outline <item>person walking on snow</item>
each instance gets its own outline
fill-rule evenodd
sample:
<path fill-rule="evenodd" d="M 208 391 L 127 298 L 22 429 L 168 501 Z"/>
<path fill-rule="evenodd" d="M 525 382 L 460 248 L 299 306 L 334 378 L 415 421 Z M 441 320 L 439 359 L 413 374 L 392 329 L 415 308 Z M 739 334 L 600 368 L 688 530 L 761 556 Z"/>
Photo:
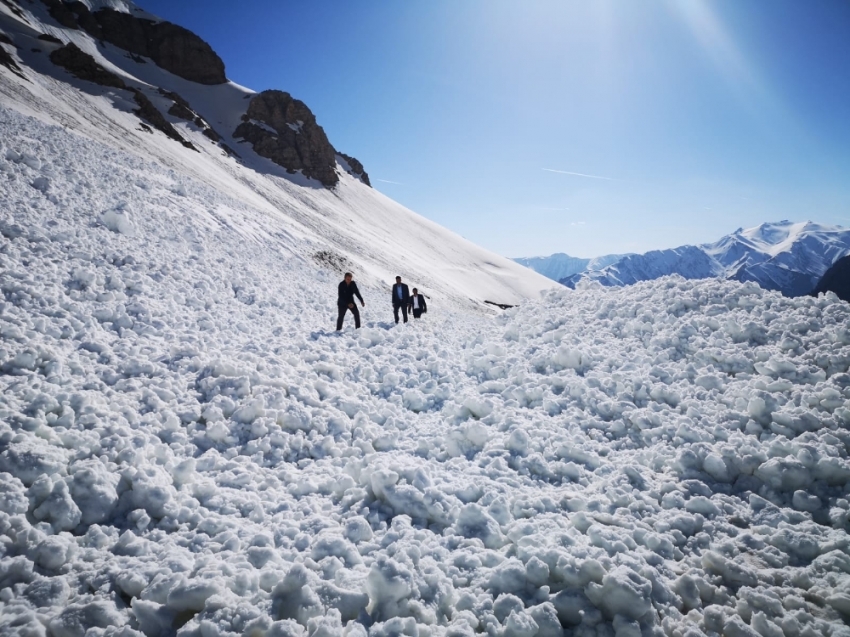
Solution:
<path fill-rule="evenodd" d="M 424 295 L 419 294 L 417 288 L 413 288 L 409 306 L 412 311 L 413 317 L 415 319 L 419 319 L 423 313 L 427 313 L 427 307 Z"/>
<path fill-rule="evenodd" d="M 410 301 L 410 295 L 408 286 L 402 283 L 401 276 L 397 276 L 395 285 L 392 288 L 392 300 L 395 322 L 397 325 L 399 322 L 399 309 L 401 309 L 404 321 L 404 324 L 408 322 L 407 312 Z"/>
<path fill-rule="evenodd" d="M 345 272 L 344 279 L 338 286 L 338 317 L 336 330 L 341 331 L 343 326 L 344 318 L 347 311 L 350 310 L 354 316 L 356 330 L 360 328 L 360 315 L 355 303 L 355 297 L 360 300 L 361 306 L 365 307 L 365 303 L 358 289 L 357 285 L 352 279 L 352 274 L 349 272 Z"/>

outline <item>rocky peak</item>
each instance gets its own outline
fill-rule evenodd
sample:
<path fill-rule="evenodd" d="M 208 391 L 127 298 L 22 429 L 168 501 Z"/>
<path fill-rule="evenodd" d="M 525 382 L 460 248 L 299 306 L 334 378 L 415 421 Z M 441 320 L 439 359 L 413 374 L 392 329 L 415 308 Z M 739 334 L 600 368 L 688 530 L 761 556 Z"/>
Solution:
<path fill-rule="evenodd" d="M 316 179 L 327 187 L 334 187 L 339 180 L 336 170 L 336 153 L 321 126 L 317 124 L 315 117 L 306 104 L 283 91 L 267 90 L 252 98 L 242 122 L 233 134 L 251 143 L 256 153 L 273 161 L 291 173 L 301 171 L 306 177 Z"/>
<path fill-rule="evenodd" d="M 337 150 L 338 160 L 341 159 L 345 166 L 348 173 L 360 179 L 365 184 L 371 187 L 371 183 L 362 163 L 355 158 L 338 151 Z"/>
<path fill-rule="evenodd" d="M 49 10 L 52 17 L 67 28 L 81 28 L 94 38 L 108 42 L 135 55 L 148 57 L 160 67 L 182 78 L 205 85 L 221 84 L 227 82 L 224 63 L 207 42 L 187 29 L 166 21 L 154 21 L 106 8 L 91 12 L 83 2 L 63 2 L 59 0 L 42 0 Z"/>

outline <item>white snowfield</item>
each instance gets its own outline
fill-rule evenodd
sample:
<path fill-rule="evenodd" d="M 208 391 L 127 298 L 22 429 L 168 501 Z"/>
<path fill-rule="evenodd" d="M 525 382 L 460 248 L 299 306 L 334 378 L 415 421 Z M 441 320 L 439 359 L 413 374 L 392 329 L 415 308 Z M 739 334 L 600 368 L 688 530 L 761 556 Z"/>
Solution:
<path fill-rule="evenodd" d="M 850 306 L 833 297 L 787 299 L 749 284 L 667 278 L 622 289 L 555 290 L 531 302 L 554 284 L 417 216 L 346 174 L 333 191 L 284 172 L 230 137 L 253 92 L 238 85 L 198 86 L 53 22 L 41 2 L 13 5 L 0 1 L 0 27 L 16 45 L 0 44 L 19 62 L 27 81 L 0 66 L 0 635 L 20 637 L 317 637 L 610 636 L 723 634 L 729 637 L 850 636 L 850 373 Z M 40 32 L 71 41 L 167 111 L 157 86 L 178 92 L 243 158 L 238 163 L 192 124 L 169 119 L 199 153 L 140 127 L 129 94 L 74 79 L 46 59 L 56 45 L 36 38 Z M 432 296 L 425 318 L 398 328 L 392 325 L 388 286 L 397 272 Z M 333 332 L 340 269 L 353 269 L 366 299 L 363 329 Z M 136 12 L 126 0 L 85 0 L 88 6 Z M 482 309 L 485 300 L 522 305 L 497 316 Z"/>
<path fill-rule="evenodd" d="M 562 635 L 850 636 L 850 459 L 850 306 L 833 296 L 789 299 L 751 284 L 666 278 L 622 288 L 560 289 L 494 317 L 451 303 L 436 302 L 417 324 L 392 325 L 387 287 L 363 280 L 364 328 L 332 332 L 337 274 L 280 247 L 300 243 L 264 212 L 200 180 L 3 108 L 0 119 L 0 635 L 7 636 L 213 637 L 448 636 L 555 637 Z"/>

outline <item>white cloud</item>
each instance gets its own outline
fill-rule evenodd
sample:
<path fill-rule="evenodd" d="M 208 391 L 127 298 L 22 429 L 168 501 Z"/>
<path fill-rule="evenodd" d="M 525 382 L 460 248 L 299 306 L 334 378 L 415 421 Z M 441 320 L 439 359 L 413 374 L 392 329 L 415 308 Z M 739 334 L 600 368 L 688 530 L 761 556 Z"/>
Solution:
<path fill-rule="evenodd" d="M 607 177 L 587 174 L 575 172 L 552 169 L 546 168 L 541 169 L 544 171 L 556 173 L 582 177 L 595 179 L 617 181 L 613 178 Z"/>

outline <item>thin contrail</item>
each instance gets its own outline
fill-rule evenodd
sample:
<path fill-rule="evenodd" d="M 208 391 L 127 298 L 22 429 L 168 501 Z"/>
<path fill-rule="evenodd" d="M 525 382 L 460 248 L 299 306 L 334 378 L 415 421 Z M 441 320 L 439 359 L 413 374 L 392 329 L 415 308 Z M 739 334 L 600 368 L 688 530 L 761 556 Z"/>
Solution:
<path fill-rule="evenodd" d="M 553 169 L 543 168 L 542 170 L 550 172 L 569 175 L 604 180 L 609 180 L 614 181 L 617 179 L 601 176 L 599 176 L 567 171 Z"/>
<path fill-rule="evenodd" d="M 404 185 L 403 183 L 394 181 L 376 178 L 375 177 L 375 181 L 392 184 L 399 185 Z"/>

